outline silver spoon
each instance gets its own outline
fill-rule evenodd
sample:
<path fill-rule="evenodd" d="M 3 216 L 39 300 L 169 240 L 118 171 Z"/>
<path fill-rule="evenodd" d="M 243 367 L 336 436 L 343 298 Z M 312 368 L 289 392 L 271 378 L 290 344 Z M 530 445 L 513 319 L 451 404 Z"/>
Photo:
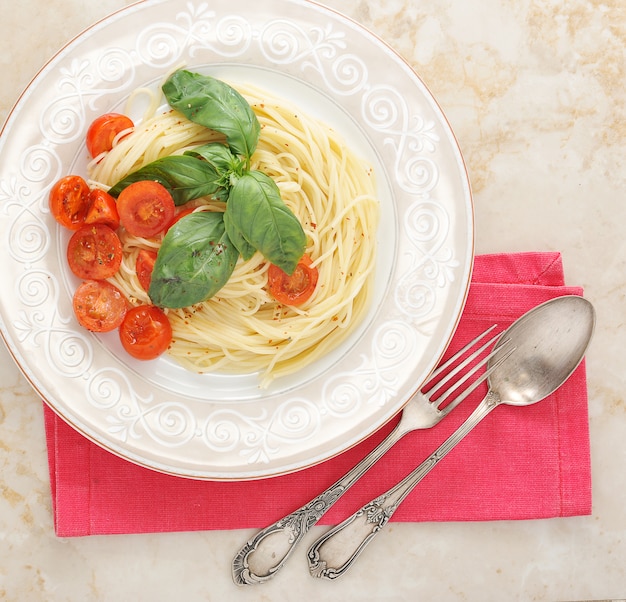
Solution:
<path fill-rule="evenodd" d="M 500 404 L 524 406 L 536 403 L 551 394 L 566 381 L 582 360 L 592 335 L 595 323 L 595 313 L 591 304 L 579 296 L 563 296 L 539 305 L 521 317 L 504 332 L 496 345 L 496 349 L 507 341 L 515 349 L 508 358 L 495 368 L 489 377 L 489 391 L 484 399 L 460 427 L 428 458 L 398 484 L 369 503 L 318 539 L 310 548 L 307 554 L 310 571 L 313 576 L 334 579 L 345 573 L 365 547 L 389 520 L 399 505 L 420 481 L 484 418 Z M 496 353 L 487 365 L 498 360 Z"/>

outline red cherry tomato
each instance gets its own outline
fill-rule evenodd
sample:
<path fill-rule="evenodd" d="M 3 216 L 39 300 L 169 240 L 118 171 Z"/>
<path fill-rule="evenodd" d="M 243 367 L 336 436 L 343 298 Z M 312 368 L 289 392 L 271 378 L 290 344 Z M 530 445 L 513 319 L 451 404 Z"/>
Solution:
<path fill-rule="evenodd" d="M 298 264 L 291 276 L 273 264 L 270 265 L 268 272 L 268 282 L 270 294 L 280 303 L 287 305 L 297 306 L 302 304 L 310 298 L 316 287 L 319 275 L 317 268 L 311 266 L 312 260 L 308 255 L 304 255 Z"/>
<path fill-rule="evenodd" d="M 84 222 L 86 224 L 104 224 L 115 230 L 119 227 L 120 221 L 115 198 L 106 192 L 100 189 L 92 189 L 89 194 L 89 207 Z"/>
<path fill-rule="evenodd" d="M 73 234 L 68 244 L 67 255 L 69 266 L 73 273 L 80 278 L 85 279 L 104 280 L 114 275 L 119 269 L 122 259 L 122 247 L 121 242 L 115 231 L 107 226 L 100 224 L 85 225 Z"/>
<path fill-rule="evenodd" d="M 138 254 L 136 261 L 136 271 L 138 279 L 143 289 L 148 292 L 150 285 L 152 273 L 157 256 L 157 252 L 141 249 Z"/>
<path fill-rule="evenodd" d="M 83 224 L 89 208 L 89 188 L 86 182 L 81 176 L 73 175 L 69 175 L 62 178 L 52 186 L 49 196 L 49 205 L 51 213 L 57 222 L 66 227 L 73 230 L 79 229 Z"/>
<path fill-rule="evenodd" d="M 95 119 L 89 128 L 87 133 L 86 140 L 87 148 L 92 158 L 94 158 L 104 152 L 111 150 L 115 137 L 125 130 L 133 128 L 134 124 L 132 120 L 125 115 L 116 113 L 108 113 Z"/>
<path fill-rule="evenodd" d="M 107 332 L 115 329 L 121 324 L 128 308 L 128 303 L 122 292 L 115 286 L 107 281 L 99 280 L 86 280 L 78 287 L 73 297 L 73 309 L 79 323 L 88 330 L 96 332 Z"/>
<path fill-rule="evenodd" d="M 176 208 L 172 196 L 164 186 L 155 181 L 146 180 L 132 183 L 121 191 L 117 200 L 117 206 L 120 217 L 121 225 L 132 235 L 140 237 L 152 237 L 166 229 L 174 218 Z"/>
<path fill-rule="evenodd" d="M 151 305 L 141 305 L 128 310 L 119 328 L 120 341 L 125 350 L 132 356 L 141 360 L 155 359 L 167 350 L 172 340 L 172 329 L 167 315 L 158 307 Z"/>

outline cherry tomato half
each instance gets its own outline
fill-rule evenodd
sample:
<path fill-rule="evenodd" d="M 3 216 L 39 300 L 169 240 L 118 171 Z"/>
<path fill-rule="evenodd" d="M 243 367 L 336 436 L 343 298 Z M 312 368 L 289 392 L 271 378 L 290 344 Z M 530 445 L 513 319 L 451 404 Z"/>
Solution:
<path fill-rule="evenodd" d="M 132 235 L 140 237 L 153 237 L 168 227 L 174 217 L 176 208 L 172 196 L 164 186 L 155 181 L 146 180 L 132 183 L 121 191 L 117 200 L 117 206 L 120 217 L 121 225 Z"/>
<path fill-rule="evenodd" d="M 115 329 L 121 324 L 128 308 L 127 300 L 121 291 L 111 283 L 101 280 L 86 280 L 76 290 L 73 297 L 73 309 L 79 323 L 88 330 L 96 332 L 107 332 Z"/>
<path fill-rule="evenodd" d="M 106 192 L 100 189 L 92 189 L 89 194 L 89 207 L 84 222 L 86 224 L 104 224 L 115 230 L 119 227 L 120 221 L 115 198 Z"/>
<path fill-rule="evenodd" d="M 75 175 L 68 175 L 56 182 L 51 189 L 49 196 L 49 205 L 51 213 L 57 222 L 66 227 L 72 230 L 78 230 L 83 224 L 89 208 L 89 188 L 86 182 L 81 176 Z"/>
<path fill-rule="evenodd" d="M 136 271 L 139 282 L 144 290 L 148 292 L 150 286 L 152 273 L 157 256 L 157 252 L 141 249 L 138 254 L 136 261 Z"/>
<path fill-rule="evenodd" d="M 102 153 L 111 150 L 115 137 L 123 131 L 134 127 L 133 121 L 125 115 L 116 113 L 107 113 L 95 119 L 88 129 L 86 140 L 87 148 L 92 158 L 96 157 Z"/>
<path fill-rule="evenodd" d="M 141 305 L 128 310 L 119 328 L 120 341 L 125 350 L 132 356 L 141 360 L 155 359 L 167 350 L 172 340 L 172 329 L 167 315 L 158 307 L 151 305 Z"/>
<path fill-rule="evenodd" d="M 119 269 L 122 259 L 122 245 L 117 233 L 107 226 L 100 224 L 85 225 L 73 234 L 68 244 L 67 255 L 69 266 L 73 273 L 80 278 L 85 279 L 104 280 L 114 275 Z"/>
<path fill-rule="evenodd" d="M 304 255 L 295 269 L 293 274 L 290 276 L 273 264 L 269 266 L 268 275 L 268 282 L 270 294 L 280 303 L 287 305 L 297 306 L 302 304 L 310 298 L 314 291 L 318 281 L 319 273 L 316 267 L 311 267 L 312 261 L 308 255 Z"/>

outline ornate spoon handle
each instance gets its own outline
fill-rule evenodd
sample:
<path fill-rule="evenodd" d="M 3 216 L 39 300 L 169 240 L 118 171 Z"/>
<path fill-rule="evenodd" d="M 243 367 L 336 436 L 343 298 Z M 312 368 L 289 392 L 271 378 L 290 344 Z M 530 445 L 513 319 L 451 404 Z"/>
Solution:
<path fill-rule="evenodd" d="M 351 470 L 325 491 L 297 510 L 258 532 L 252 539 L 248 541 L 235 557 L 232 564 L 234 582 L 238 585 L 251 585 L 269 580 L 284 564 L 293 550 L 310 529 L 351 486 L 370 468 L 403 436 L 408 432 L 400 422 L 385 440 Z"/>
<path fill-rule="evenodd" d="M 483 419 L 501 402 L 494 393 L 489 392 L 485 398 L 460 427 L 430 456 L 394 487 L 367 504 L 351 516 L 319 538 L 308 550 L 307 556 L 312 576 L 329 579 L 335 579 L 347 571 L 365 547 L 389 520 L 399 505 L 420 481 Z"/>

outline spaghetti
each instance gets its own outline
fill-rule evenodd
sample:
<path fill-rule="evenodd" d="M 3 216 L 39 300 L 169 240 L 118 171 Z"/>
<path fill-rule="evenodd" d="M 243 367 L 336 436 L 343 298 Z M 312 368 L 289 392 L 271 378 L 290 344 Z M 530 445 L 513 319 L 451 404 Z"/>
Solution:
<path fill-rule="evenodd" d="M 271 98 L 256 89 L 238 86 L 238 90 L 250 103 L 261 125 L 261 136 L 250 168 L 265 172 L 276 182 L 284 202 L 300 220 L 307 237 L 307 251 L 319 271 L 318 285 L 311 298 L 298 308 L 278 304 L 266 291 L 268 263 L 258 252 L 248 262 L 240 259 L 228 283 L 213 297 L 206 301 L 184 309 L 167 311 L 175 337 L 168 353 L 185 367 L 196 372 L 221 371 L 244 373 L 260 372 L 262 386 L 266 386 L 275 378 L 289 374 L 322 357 L 347 337 L 367 311 L 373 286 L 378 216 L 373 170 L 353 153 L 333 130 L 281 100 Z M 90 165 L 90 179 L 98 186 L 109 187 L 133 171 L 161 157 L 176 154 L 210 141 L 223 140 L 223 136 L 191 122 L 173 110 L 148 117 L 129 135 L 117 142 L 111 151 Z M 124 257 L 120 271 L 112 280 L 135 303 L 151 303 L 137 278 L 134 262 L 140 249 L 158 250 L 160 240 L 133 237 L 121 231 Z M 197 211 L 224 211 L 224 203 L 206 198 L 193 201 Z"/>

